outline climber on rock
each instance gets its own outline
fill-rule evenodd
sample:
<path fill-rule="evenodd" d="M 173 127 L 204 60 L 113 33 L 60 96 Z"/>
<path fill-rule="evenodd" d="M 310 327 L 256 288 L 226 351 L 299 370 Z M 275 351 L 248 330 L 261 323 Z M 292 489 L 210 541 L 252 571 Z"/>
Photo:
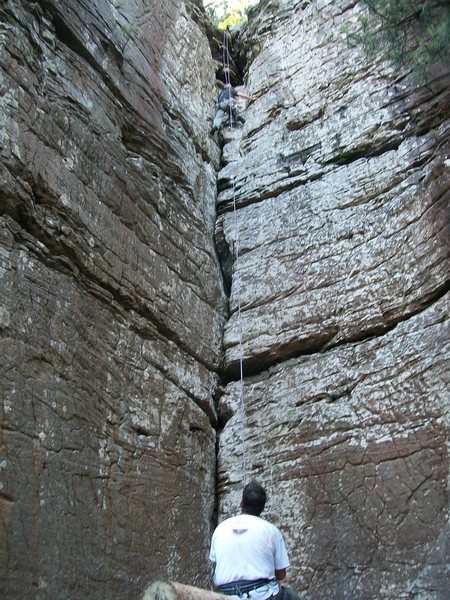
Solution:
<path fill-rule="evenodd" d="M 241 91 L 239 91 L 229 83 L 227 83 L 222 91 L 219 93 L 216 105 L 216 113 L 210 133 L 213 134 L 218 130 L 219 130 L 225 118 L 231 114 L 232 121 L 237 122 L 245 123 L 244 118 L 238 114 L 236 97 L 241 97 L 248 100 L 255 100 L 255 97 L 248 95 Z"/>
<path fill-rule="evenodd" d="M 253 481 L 245 486 L 240 504 L 241 514 L 227 519 L 220 523 L 215 530 L 212 539 L 209 557 L 214 566 L 214 588 L 221 593 L 238 598 L 249 598 L 253 600 L 301 600 L 300 596 L 292 589 L 278 584 L 286 576 L 286 570 L 290 565 L 282 535 L 278 528 L 260 517 L 266 503 L 266 493 L 261 485 Z"/>

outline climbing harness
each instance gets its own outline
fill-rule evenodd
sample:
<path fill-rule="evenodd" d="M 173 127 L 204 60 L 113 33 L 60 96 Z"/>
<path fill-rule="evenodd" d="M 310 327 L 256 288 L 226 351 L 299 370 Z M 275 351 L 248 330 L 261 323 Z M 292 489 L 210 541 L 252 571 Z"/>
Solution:
<path fill-rule="evenodd" d="M 248 593 L 257 589 L 265 587 L 268 591 L 269 588 L 267 587 L 270 582 L 275 580 L 263 579 L 259 579 L 257 580 L 249 581 L 245 580 L 237 581 L 225 584 L 219 586 L 219 593 L 226 595 L 235 595 L 241 598 L 247 598 L 249 597 Z"/>
<path fill-rule="evenodd" d="M 246 430 L 246 421 L 244 391 L 243 360 L 242 321 L 241 316 L 241 301 L 240 294 L 241 290 L 240 273 L 240 236 L 236 202 L 235 180 L 234 175 L 232 179 L 233 201 L 233 220 L 235 235 L 234 249 L 235 259 L 236 286 L 237 304 L 239 343 L 239 364 L 240 380 L 239 403 L 241 422 L 242 471 L 243 475 L 243 485 L 247 484 L 247 453 Z M 229 126 L 231 130 L 233 126 L 233 113 L 231 101 L 230 62 L 229 34 L 224 30 L 223 51 L 223 60 L 226 83 L 230 91 L 229 112 Z"/>

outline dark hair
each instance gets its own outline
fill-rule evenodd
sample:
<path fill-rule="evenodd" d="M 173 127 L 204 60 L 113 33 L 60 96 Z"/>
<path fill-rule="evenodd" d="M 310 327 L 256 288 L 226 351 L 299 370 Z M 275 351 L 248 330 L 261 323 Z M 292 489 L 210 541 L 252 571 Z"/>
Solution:
<path fill-rule="evenodd" d="M 244 487 L 242 498 L 242 511 L 250 515 L 259 516 L 265 507 L 266 499 L 266 493 L 263 487 L 255 481 L 252 481 Z"/>

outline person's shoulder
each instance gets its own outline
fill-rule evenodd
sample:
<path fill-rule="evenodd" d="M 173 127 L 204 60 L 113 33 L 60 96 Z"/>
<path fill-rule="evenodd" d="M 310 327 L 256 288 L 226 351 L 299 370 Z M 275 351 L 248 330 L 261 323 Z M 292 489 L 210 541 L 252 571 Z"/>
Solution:
<path fill-rule="evenodd" d="M 278 527 L 270 521 L 267 520 L 260 517 L 261 523 L 262 521 L 261 526 L 266 528 L 274 533 L 280 534 L 281 536 L 281 533 Z"/>

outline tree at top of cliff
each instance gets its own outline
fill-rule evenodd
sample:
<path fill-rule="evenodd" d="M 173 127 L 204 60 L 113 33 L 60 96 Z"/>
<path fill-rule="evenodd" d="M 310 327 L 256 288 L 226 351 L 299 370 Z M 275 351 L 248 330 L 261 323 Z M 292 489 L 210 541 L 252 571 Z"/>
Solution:
<path fill-rule="evenodd" d="M 220 29 L 225 29 L 230 26 L 237 25 L 247 20 L 248 9 L 258 4 L 259 0 L 204 0 L 204 5 L 209 16 L 213 23 Z"/>
<path fill-rule="evenodd" d="M 381 50 L 387 57 L 398 63 L 411 63 L 417 72 L 423 75 L 431 65 L 440 62 L 448 62 L 450 58 L 450 0 L 360 0 L 369 10 L 361 19 L 363 34 L 359 38 L 364 44 L 369 53 L 373 54 Z"/>

